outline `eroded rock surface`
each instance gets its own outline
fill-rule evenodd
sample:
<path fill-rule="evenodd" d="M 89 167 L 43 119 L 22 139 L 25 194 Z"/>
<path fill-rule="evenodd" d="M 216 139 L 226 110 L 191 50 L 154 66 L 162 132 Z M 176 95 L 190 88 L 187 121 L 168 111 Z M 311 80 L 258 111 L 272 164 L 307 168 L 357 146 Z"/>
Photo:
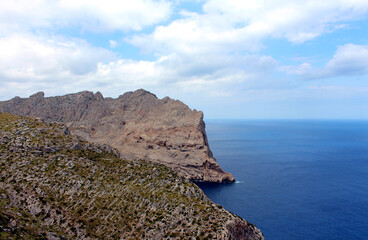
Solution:
<path fill-rule="evenodd" d="M 64 125 L 59 123 L 44 123 L 34 119 L 21 117 L 9 114 L 0 113 L 0 239 L 175 239 L 264 240 L 263 236 L 259 229 L 245 220 L 227 211 L 220 206 L 211 202 L 195 184 L 181 176 L 164 165 L 141 160 L 131 161 L 121 159 L 117 150 L 105 145 L 92 144 L 82 140 L 77 136 L 68 134 Z"/>
<path fill-rule="evenodd" d="M 28 98 L 22 98 L 16 97 L 8 101 L 0 102 L 0 111 L 25 116 L 38 117 L 47 122 L 58 121 L 65 123 L 68 127 L 71 133 L 82 137 L 91 142 L 102 144 L 107 144 L 119 150 L 124 159 L 142 159 L 164 164 L 170 167 L 181 175 L 193 180 L 201 180 L 213 182 L 234 182 L 233 176 L 221 169 L 213 156 L 208 144 L 202 112 L 191 109 L 180 101 L 170 99 L 169 97 L 158 99 L 155 95 L 141 89 L 134 92 L 128 92 L 116 99 L 104 98 L 101 93 L 83 92 L 62 96 L 45 98 L 43 92 L 36 93 Z"/>

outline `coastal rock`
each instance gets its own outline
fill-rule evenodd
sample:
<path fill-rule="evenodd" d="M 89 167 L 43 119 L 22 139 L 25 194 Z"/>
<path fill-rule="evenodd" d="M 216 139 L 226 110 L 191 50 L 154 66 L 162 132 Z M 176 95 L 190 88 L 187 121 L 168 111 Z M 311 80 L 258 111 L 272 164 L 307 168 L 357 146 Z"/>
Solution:
<path fill-rule="evenodd" d="M 132 92 L 127 92 L 116 99 L 110 98 L 104 98 L 100 92 L 94 94 L 88 91 L 62 96 L 45 98 L 43 92 L 36 93 L 29 98 L 22 98 L 16 97 L 8 101 L 0 102 L 0 111 L 25 116 L 37 117 L 46 122 L 64 122 L 67 128 L 66 134 L 71 133 L 82 137 L 88 141 L 101 144 L 107 144 L 119 150 L 124 159 L 141 159 L 164 164 L 188 179 L 213 182 L 234 182 L 234 176 L 222 170 L 216 161 L 209 147 L 205 130 L 202 111 L 192 110 L 182 102 L 168 98 L 159 99 L 153 94 L 142 89 Z"/>
<path fill-rule="evenodd" d="M 65 125 L 58 123 L 46 123 L 30 118 L 26 118 L 0 112 L 0 146 L 0 231 L 1 239 L 165 239 L 181 239 L 264 240 L 263 236 L 259 229 L 245 220 L 235 215 L 209 200 L 200 188 L 164 165 L 141 160 L 122 160 L 118 151 L 108 146 L 89 143 L 74 135 L 65 135 Z M 54 149 L 50 153 L 47 149 Z"/>

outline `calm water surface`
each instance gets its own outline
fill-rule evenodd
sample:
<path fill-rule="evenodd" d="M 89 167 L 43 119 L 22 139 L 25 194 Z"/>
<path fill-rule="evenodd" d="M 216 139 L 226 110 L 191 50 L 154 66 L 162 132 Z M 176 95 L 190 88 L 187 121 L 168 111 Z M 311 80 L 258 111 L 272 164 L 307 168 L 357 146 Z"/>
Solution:
<path fill-rule="evenodd" d="M 233 184 L 198 184 L 213 201 L 222 205 L 227 209 L 255 224 L 261 229 L 267 239 L 271 240 L 306 239 L 368 239 L 368 121 L 261 121 L 207 120 L 207 133 L 210 145 L 215 157 L 223 169 L 233 174 L 238 183 Z"/>

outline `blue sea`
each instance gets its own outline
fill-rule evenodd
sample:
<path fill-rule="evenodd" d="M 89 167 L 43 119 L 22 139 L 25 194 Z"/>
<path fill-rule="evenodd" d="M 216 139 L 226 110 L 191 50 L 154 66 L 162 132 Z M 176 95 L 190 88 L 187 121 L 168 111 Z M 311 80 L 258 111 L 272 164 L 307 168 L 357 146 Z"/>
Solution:
<path fill-rule="evenodd" d="M 210 146 L 218 162 L 223 169 L 233 174 L 237 181 L 233 184 L 219 184 L 197 183 L 213 201 L 223 206 L 228 210 L 244 218 L 259 227 L 268 240 L 331 239 L 335 240 L 360 239 L 368 239 L 368 121 L 292 120 L 266 120 L 262 121 L 232 120 L 206 120 L 206 129 Z"/>

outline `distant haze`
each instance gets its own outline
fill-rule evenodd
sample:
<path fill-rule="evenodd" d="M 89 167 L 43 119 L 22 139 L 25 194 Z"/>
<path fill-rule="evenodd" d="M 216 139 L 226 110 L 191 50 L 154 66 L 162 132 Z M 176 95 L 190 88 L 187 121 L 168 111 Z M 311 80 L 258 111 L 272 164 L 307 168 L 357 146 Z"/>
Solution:
<path fill-rule="evenodd" d="M 319 1 L 315 0 L 271 0 L 267 1 L 243 0 L 180 0 L 176 1 L 158 0 L 110 0 L 100 1 L 70 0 L 50 1 L 1 0 L 0 8 L 0 100 L 6 100 L 15 96 L 26 97 L 38 91 L 44 91 L 47 96 L 62 95 L 86 90 L 99 91 L 106 97 L 117 97 L 125 92 L 143 88 L 162 98 L 166 96 L 181 100 L 193 109 L 202 110 L 207 118 L 280 119 L 368 119 L 368 0 Z"/>

